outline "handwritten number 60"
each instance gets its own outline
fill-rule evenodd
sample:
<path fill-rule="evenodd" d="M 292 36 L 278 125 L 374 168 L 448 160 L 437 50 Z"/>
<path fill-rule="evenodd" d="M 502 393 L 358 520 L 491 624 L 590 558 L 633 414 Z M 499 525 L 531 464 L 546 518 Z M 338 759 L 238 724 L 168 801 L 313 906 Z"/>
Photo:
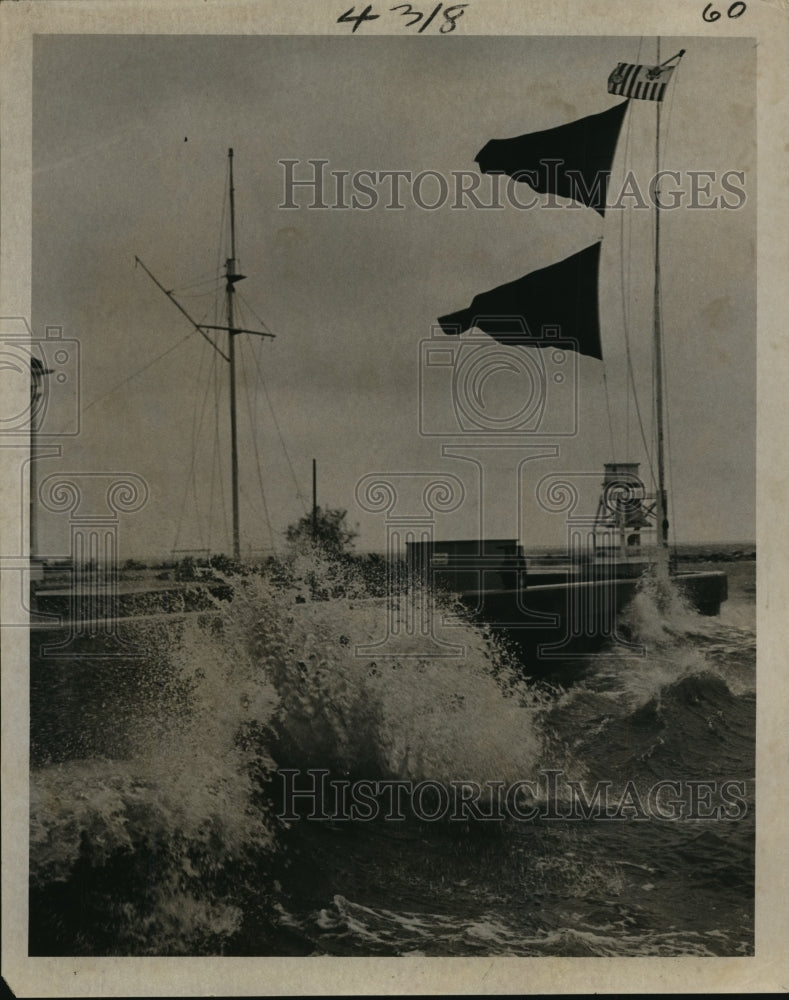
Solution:
<path fill-rule="evenodd" d="M 747 10 L 747 5 L 741 0 L 735 0 L 727 10 L 726 16 L 731 19 L 740 17 Z M 721 13 L 717 10 L 713 8 L 712 3 L 708 3 L 704 9 L 702 16 L 704 21 L 712 23 L 720 19 Z"/>

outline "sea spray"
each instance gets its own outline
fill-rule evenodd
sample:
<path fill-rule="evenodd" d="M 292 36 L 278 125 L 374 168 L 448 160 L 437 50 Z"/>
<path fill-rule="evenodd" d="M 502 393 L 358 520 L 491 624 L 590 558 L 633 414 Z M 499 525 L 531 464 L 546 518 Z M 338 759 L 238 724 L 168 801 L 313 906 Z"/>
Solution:
<path fill-rule="evenodd" d="M 208 614 L 135 625 L 145 657 L 103 669 L 97 661 L 69 662 L 67 671 L 39 671 L 42 685 L 58 675 L 46 728 L 35 718 L 37 767 L 31 781 L 31 954 L 724 954 L 753 952 L 753 632 L 747 617 L 707 619 L 643 592 L 628 612 L 629 638 L 646 646 L 640 659 L 615 646 L 578 664 L 577 680 L 566 689 L 534 683 L 482 629 L 466 622 L 453 603 L 410 587 L 389 593 L 384 580 L 359 574 L 352 563 L 299 558 L 230 580 L 234 594 Z M 588 799 L 597 787 L 609 787 L 615 822 L 599 815 L 562 821 L 568 802 L 545 802 L 534 822 L 285 822 L 278 818 L 276 790 L 285 769 L 328 768 L 332 779 L 511 781 L 554 773 L 559 793 L 582 781 Z M 616 803 L 629 786 L 650 806 L 647 790 L 666 780 L 680 781 L 681 819 L 625 815 Z M 743 806 L 708 820 L 690 802 L 700 781 L 734 788 Z M 433 637 L 463 647 L 463 657 L 434 657 Z M 421 636 L 393 627 L 410 621 L 426 623 Z"/>
<path fill-rule="evenodd" d="M 173 620 L 164 657 L 158 628 L 156 658 L 161 671 L 157 700 L 138 712 L 132 695 L 125 706 L 128 717 L 116 722 L 129 727 L 131 750 L 126 758 L 70 761 L 43 768 L 31 774 L 31 908 L 34 912 L 31 946 L 39 951 L 135 954 L 182 954 L 218 950 L 242 926 L 242 895 L 233 886 L 245 864 L 259 863 L 274 846 L 275 832 L 257 793 L 262 779 L 273 764 L 262 743 L 248 736 L 268 724 L 277 696 L 229 623 L 226 610 L 204 619 Z M 134 624 L 135 643 L 145 650 L 146 627 Z M 257 892 L 267 892 L 267 879 L 260 878 Z"/>
<path fill-rule="evenodd" d="M 636 595 L 618 621 L 631 646 L 613 644 L 587 659 L 582 678 L 558 697 L 547 721 L 563 732 L 575 731 L 570 750 L 585 761 L 591 777 L 599 780 L 623 772 L 636 781 L 639 791 L 645 791 L 658 779 L 696 779 L 730 768 L 725 777 L 748 778 L 753 774 L 752 720 L 754 709 L 755 644 L 753 628 L 700 614 L 691 607 L 674 581 L 648 575 L 641 579 Z"/>
<path fill-rule="evenodd" d="M 336 775 L 442 781 L 510 782 L 534 776 L 541 766 L 555 764 L 565 751 L 542 724 L 550 699 L 541 689 L 526 683 L 482 631 L 459 618 L 451 601 L 437 608 L 435 595 L 412 590 L 380 597 L 380 585 L 339 562 L 300 556 L 275 572 L 230 577 L 232 600 L 217 601 L 213 613 L 175 620 L 165 632 L 135 625 L 138 645 L 156 661 L 153 684 L 157 697 L 139 704 L 130 696 L 122 721 L 129 750 L 122 757 L 98 755 L 38 769 L 31 778 L 31 876 L 32 948 L 37 953 L 187 954 L 225 951 L 243 933 L 250 910 L 273 913 L 278 881 L 269 859 L 287 852 L 286 833 L 273 812 L 278 767 L 327 767 Z M 421 634 L 403 634 L 400 647 L 376 656 L 375 645 L 386 632 L 388 616 L 415 612 L 431 616 L 432 635 L 463 650 L 457 657 L 432 657 Z"/>
<path fill-rule="evenodd" d="M 589 656 L 581 683 L 570 690 L 570 697 L 583 696 L 583 691 L 609 692 L 612 698 L 621 699 L 630 711 L 660 697 L 661 690 L 685 678 L 710 672 L 740 692 L 752 689 L 755 648 L 753 628 L 722 621 L 719 617 L 702 615 L 693 609 L 675 580 L 647 573 L 641 579 L 634 597 L 618 617 L 618 630 L 629 640 L 627 645 L 611 642 L 597 654 Z M 725 657 L 717 654 L 722 650 L 726 651 Z"/>

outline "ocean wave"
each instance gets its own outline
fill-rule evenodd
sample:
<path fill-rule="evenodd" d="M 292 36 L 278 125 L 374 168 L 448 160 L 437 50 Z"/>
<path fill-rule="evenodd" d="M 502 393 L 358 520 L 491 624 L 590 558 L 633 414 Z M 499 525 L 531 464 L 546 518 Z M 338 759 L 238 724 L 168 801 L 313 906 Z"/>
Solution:
<path fill-rule="evenodd" d="M 648 652 L 638 659 L 614 649 L 589 661 L 582 680 L 566 691 L 527 681 L 520 665 L 452 605 L 416 588 L 385 598 L 363 578 L 333 563 L 300 560 L 282 580 L 253 575 L 233 578 L 233 599 L 216 602 L 214 613 L 151 629 L 146 649 L 144 700 L 132 666 L 116 675 L 115 709 L 124 753 L 108 755 L 105 741 L 91 754 L 88 738 L 74 738 L 83 757 L 37 768 L 31 775 L 31 954 L 207 954 L 282 947 L 281 931 L 293 930 L 298 951 L 344 938 L 350 953 L 418 953 L 607 954 L 606 932 L 577 926 L 516 932 L 489 908 L 463 918 L 339 901 L 293 916 L 294 846 L 300 836 L 277 819 L 274 789 L 279 768 L 326 768 L 339 778 L 517 782 L 548 768 L 562 770 L 563 781 L 650 775 L 669 767 L 696 776 L 711 761 L 747 761 L 752 737 L 752 696 L 728 674 L 753 646 L 746 626 L 702 621 L 679 600 L 646 587 L 632 605 L 627 628 Z M 603 896 L 613 876 L 607 869 L 593 887 L 594 865 L 586 863 L 580 876 L 562 841 L 529 865 L 539 879 L 567 860 L 567 892 L 587 890 Z M 73 665 L 86 676 L 70 706 L 72 727 L 98 712 L 87 663 Z M 671 937 L 641 935 L 615 953 L 679 954 Z M 712 954 L 710 940 L 701 937 L 688 954 Z M 498 847 L 468 837 L 469 849 L 483 854 Z M 507 845 L 515 835 L 508 829 L 499 835 Z"/>
<path fill-rule="evenodd" d="M 510 923 L 499 913 L 484 910 L 474 915 L 457 916 L 429 911 L 401 911 L 358 903 L 337 894 L 329 905 L 304 917 L 296 917 L 280 907 L 278 916 L 284 926 L 294 929 L 312 941 L 316 954 L 341 955 L 360 951 L 373 955 L 432 956 L 440 955 L 463 956 L 486 955 L 533 957 L 553 955 L 568 957 L 687 956 L 710 957 L 734 953 L 739 943 L 720 931 L 695 932 L 686 930 L 635 931 L 623 917 L 600 925 L 578 919 L 566 926 L 525 928 Z"/>

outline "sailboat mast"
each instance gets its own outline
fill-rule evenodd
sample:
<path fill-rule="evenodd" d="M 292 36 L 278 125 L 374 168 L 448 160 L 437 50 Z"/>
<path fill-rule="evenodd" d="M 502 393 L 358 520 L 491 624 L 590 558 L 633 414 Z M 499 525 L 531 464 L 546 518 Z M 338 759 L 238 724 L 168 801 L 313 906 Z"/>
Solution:
<path fill-rule="evenodd" d="M 240 560 L 240 536 L 237 433 L 235 339 L 237 331 L 234 322 L 234 283 L 241 278 L 236 272 L 233 166 L 233 148 L 228 150 L 229 166 L 230 231 L 231 239 L 230 256 L 226 263 L 226 287 L 228 342 L 228 356 L 230 371 L 230 418 L 231 440 L 231 482 L 232 504 L 232 535 L 233 559 Z"/>
<path fill-rule="evenodd" d="M 233 559 L 240 560 L 239 482 L 238 467 L 235 341 L 235 336 L 242 333 L 272 340 L 276 336 L 268 331 L 255 330 L 236 325 L 234 315 L 234 285 L 246 276 L 238 272 L 236 259 L 233 166 L 233 148 L 228 151 L 229 167 L 230 238 L 230 255 L 226 260 L 226 294 L 227 326 L 197 322 L 177 300 L 172 292 L 163 285 L 136 255 L 135 260 L 157 286 L 210 344 L 215 351 L 230 365 L 230 403 L 232 495 L 232 539 Z M 220 348 L 208 331 L 222 331 L 228 333 L 228 349 L 227 354 Z"/>
<path fill-rule="evenodd" d="M 654 301 L 653 305 L 654 331 L 655 395 L 658 481 L 656 513 L 660 549 L 667 553 L 668 545 L 668 526 L 667 495 L 665 485 L 664 415 L 661 296 L 660 243 L 660 227 L 661 217 L 659 193 L 657 186 L 657 180 L 660 175 L 660 148 L 661 102 L 657 101 L 656 106 L 655 179 L 654 272 Z M 660 39 L 657 43 L 657 63 L 660 64 Z"/>

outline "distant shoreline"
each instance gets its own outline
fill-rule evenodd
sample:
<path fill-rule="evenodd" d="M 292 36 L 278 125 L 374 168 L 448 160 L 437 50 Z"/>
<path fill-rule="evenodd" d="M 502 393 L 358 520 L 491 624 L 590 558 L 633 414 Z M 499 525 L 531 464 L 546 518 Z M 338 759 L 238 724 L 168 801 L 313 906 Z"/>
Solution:
<path fill-rule="evenodd" d="M 685 564 L 742 562 L 756 560 L 756 547 L 754 543 L 687 543 L 669 547 L 670 554 L 677 562 Z M 154 577 L 157 582 L 154 586 L 167 587 L 170 581 L 177 581 L 181 575 L 176 570 L 177 560 L 155 557 L 145 560 L 130 559 L 121 561 L 117 569 L 119 581 L 153 582 Z M 48 560 L 46 566 L 46 582 L 38 585 L 43 587 L 66 586 L 71 582 L 68 560 Z M 563 547 L 555 546 L 537 547 L 528 550 L 525 554 L 527 559 L 542 558 L 553 555 L 559 557 L 567 553 Z M 376 561 L 386 559 L 384 554 L 372 552 L 358 552 L 350 554 L 362 562 L 369 559 Z"/>
<path fill-rule="evenodd" d="M 682 562 L 723 562 L 756 561 L 756 546 L 739 547 L 732 551 L 723 551 L 719 548 L 700 546 L 687 547 L 677 546 L 675 551 L 678 560 Z"/>

